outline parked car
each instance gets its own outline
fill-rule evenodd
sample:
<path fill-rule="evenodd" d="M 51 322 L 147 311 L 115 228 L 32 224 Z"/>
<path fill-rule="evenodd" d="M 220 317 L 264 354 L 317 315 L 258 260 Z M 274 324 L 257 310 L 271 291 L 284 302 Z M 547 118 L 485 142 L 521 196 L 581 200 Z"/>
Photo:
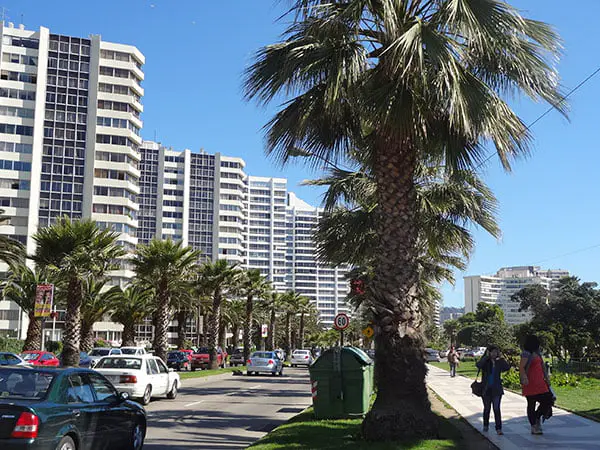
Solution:
<path fill-rule="evenodd" d="M 13 353 L 7 352 L 0 352 L 0 366 L 20 366 L 27 365 L 27 363 L 24 359 L 17 355 Z"/>
<path fill-rule="evenodd" d="M 167 367 L 173 369 L 177 371 L 186 370 L 190 370 L 191 366 L 190 362 L 186 353 L 179 351 L 170 351 L 167 356 Z"/>
<path fill-rule="evenodd" d="M 142 450 L 147 424 L 144 408 L 128 399 L 127 394 L 120 394 L 105 377 L 89 369 L 75 368 L 62 369 L 41 367 L 0 367 L 0 449 L 5 450 L 42 449 L 81 450 L 101 448 Z"/>
<path fill-rule="evenodd" d="M 191 367 L 193 371 L 197 369 L 206 369 L 210 366 L 210 362 L 209 347 L 200 347 L 197 351 L 193 353 L 192 358 L 192 362 Z M 224 368 L 227 354 L 220 348 L 222 347 L 217 347 L 217 362 L 219 367 Z"/>
<path fill-rule="evenodd" d="M 90 368 L 92 363 L 92 360 L 89 355 L 85 352 L 80 352 L 80 358 L 79 367 L 86 368 Z M 62 354 L 62 353 L 57 355 L 58 360 L 59 359 L 61 367 L 63 365 Z"/>
<path fill-rule="evenodd" d="M 229 358 L 229 362 L 231 367 L 236 367 L 239 365 L 244 365 L 244 359 L 243 348 L 235 348 Z"/>
<path fill-rule="evenodd" d="M 440 358 L 444 359 L 447 358 L 448 352 L 448 350 L 441 350 L 439 353 Z"/>
<path fill-rule="evenodd" d="M 426 361 L 429 362 L 441 362 L 441 357 L 440 359 L 439 351 L 429 348 L 425 348 L 426 357 Z"/>
<path fill-rule="evenodd" d="M 121 349 L 117 348 L 110 348 L 106 347 L 102 348 L 93 348 L 89 354 L 91 361 L 91 367 L 93 368 L 100 358 L 106 356 L 117 355 L 121 355 L 122 353 Z"/>
<path fill-rule="evenodd" d="M 258 351 L 252 353 L 246 363 L 246 367 L 247 375 L 249 376 L 253 374 L 264 373 L 270 373 L 273 375 L 279 374 L 281 377 L 283 374 L 283 361 L 278 356 L 276 352 L 270 351 Z"/>
<path fill-rule="evenodd" d="M 120 350 L 121 350 L 121 354 L 128 355 L 141 355 L 146 354 L 146 351 L 144 347 L 121 347 Z"/>
<path fill-rule="evenodd" d="M 24 351 L 19 355 L 26 363 L 30 365 L 37 366 L 56 367 L 60 365 L 60 361 L 53 353 L 44 351 L 39 351 Z"/>
<path fill-rule="evenodd" d="M 153 397 L 164 396 L 170 399 L 175 399 L 181 384 L 179 375 L 171 369 L 159 358 L 152 355 L 117 355 L 113 356 L 105 356 L 98 361 L 94 369 L 108 378 L 120 392 L 126 392 L 131 398 L 139 400 L 142 404 L 147 405 Z"/>
<path fill-rule="evenodd" d="M 312 353 L 308 350 L 293 350 L 291 357 L 291 366 L 296 367 L 301 365 L 310 366 L 313 361 Z"/>

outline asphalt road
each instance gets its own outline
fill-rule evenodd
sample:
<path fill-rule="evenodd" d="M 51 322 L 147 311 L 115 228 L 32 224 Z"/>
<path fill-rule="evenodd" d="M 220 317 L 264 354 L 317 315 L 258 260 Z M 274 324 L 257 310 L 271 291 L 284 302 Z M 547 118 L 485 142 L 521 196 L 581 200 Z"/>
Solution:
<path fill-rule="evenodd" d="M 244 448 L 311 404 L 310 383 L 307 369 L 297 369 L 285 368 L 283 377 L 267 375 L 241 376 L 228 375 L 205 379 L 190 379 L 182 380 L 183 386 L 176 400 L 156 399 L 146 407 L 149 417 L 147 434 L 144 449 L 152 450 L 197 449 L 239 449 Z"/>

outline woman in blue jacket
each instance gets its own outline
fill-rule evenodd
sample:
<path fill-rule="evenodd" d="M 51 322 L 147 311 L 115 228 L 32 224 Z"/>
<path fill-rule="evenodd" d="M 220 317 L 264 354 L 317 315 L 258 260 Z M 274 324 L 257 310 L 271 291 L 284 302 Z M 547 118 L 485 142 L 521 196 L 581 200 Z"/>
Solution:
<path fill-rule="evenodd" d="M 490 411 L 493 406 L 496 431 L 498 435 L 502 435 L 502 423 L 500 407 L 501 398 L 504 393 L 501 377 L 501 373 L 510 369 L 510 367 L 506 360 L 501 356 L 501 352 L 497 346 L 489 345 L 484 355 L 476 364 L 477 368 L 482 371 L 483 393 L 482 399 L 484 407 L 483 414 L 483 431 L 488 431 L 489 427 L 489 423 Z"/>

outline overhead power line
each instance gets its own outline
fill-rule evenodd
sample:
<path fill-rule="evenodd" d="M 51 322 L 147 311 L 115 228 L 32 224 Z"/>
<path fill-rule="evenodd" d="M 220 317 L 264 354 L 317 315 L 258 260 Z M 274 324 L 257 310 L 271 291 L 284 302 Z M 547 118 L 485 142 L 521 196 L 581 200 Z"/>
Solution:
<path fill-rule="evenodd" d="M 600 72 L 600 67 L 596 69 L 572 89 L 560 100 L 557 105 L 552 105 L 547 109 L 539 116 L 532 122 L 525 127 L 524 133 L 529 130 L 552 111 L 556 109 L 560 105 L 566 101 L 569 97 L 577 91 Z M 492 152 L 489 156 L 480 163 L 474 170 L 477 170 L 488 162 L 489 160 L 498 155 L 497 152 Z"/>

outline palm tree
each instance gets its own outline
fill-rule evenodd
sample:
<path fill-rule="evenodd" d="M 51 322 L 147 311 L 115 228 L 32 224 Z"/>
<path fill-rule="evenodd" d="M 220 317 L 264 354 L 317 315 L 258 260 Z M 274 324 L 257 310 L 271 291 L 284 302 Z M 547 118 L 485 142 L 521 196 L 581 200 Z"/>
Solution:
<path fill-rule="evenodd" d="M 244 360 L 247 360 L 250 354 L 250 350 L 252 338 L 251 334 L 253 315 L 254 300 L 265 296 L 271 291 L 271 283 L 263 276 L 262 276 L 259 269 L 250 269 L 244 273 L 240 281 L 240 288 L 241 294 L 246 298 L 243 334 Z"/>
<path fill-rule="evenodd" d="M 177 294 L 191 286 L 192 273 L 200 253 L 189 247 L 184 247 L 181 241 L 163 240 L 153 239 L 148 245 L 139 245 L 133 260 L 138 280 L 148 287 L 152 288 L 154 294 L 155 310 L 155 329 L 153 347 L 158 357 L 166 361 L 168 345 L 168 328 L 172 313 L 172 302 Z"/>
<path fill-rule="evenodd" d="M 310 299 L 306 297 L 300 297 L 297 306 L 297 312 L 300 316 L 299 323 L 299 348 L 304 349 L 305 319 L 305 315 L 318 315 L 318 311 L 314 303 L 310 301 Z"/>
<path fill-rule="evenodd" d="M 42 319 L 35 317 L 35 309 L 36 289 L 38 284 L 48 282 L 48 278 L 46 272 L 42 271 L 35 271 L 24 264 L 13 265 L 11 272 L 9 272 L 7 280 L 3 284 L 3 288 L 2 292 L 4 299 L 15 302 L 28 316 L 29 321 L 26 339 L 24 343 L 23 350 L 37 350 L 41 349 L 42 327 Z"/>
<path fill-rule="evenodd" d="M 115 303 L 115 299 L 120 298 L 121 291 L 119 287 L 115 286 L 110 287 L 106 285 L 107 280 L 98 280 L 91 278 L 84 282 L 84 294 L 81 309 L 81 338 L 80 351 L 89 352 L 93 347 L 94 342 L 93 325 L 104 317 L 111 309 Z"/>
<path fill-rule="evenodd" d="M 147 317 L 151 316 L 155 308 L 153 291 L 138 284 L 133 284 L 120 291 L 119 295 L 114 298 L 114 302 L 110 309 L 112 311 L 111 318 L 113 321 L 123 325 L 122 340 L 122 346 L 134 346 L 136 343 L 136 327 L 142 323 Z"/>
<path fill-rule="evenodd" d="M 217 348 L 221 323 L 221 304 L 225 296 L 233 288 L 240 273 L 236 265 L 231 265 L 228 261 L 219 259 L 214 262 L 207 262 L 199 268 L 198 284 L 199 290 L 205 294 L 210 296 L 212 300 L 212 305 L 208 323 L 208 345 L 210 352 L 210 369 L 218 369 Z"/>
<path fill-rule="evenodd" d="M 283 311 L 284 306 L 283 293 L 272 291 L 267 294 L 265 299 L 260 304 L 261 309 L 266 310 L 269 322 L 268 325 L 268 339 L 265 347 L 270 350 L 275 350 L 275 327 L 277 314 Z"/>
<path fill-rule="evenodd" d="M 78 366 L 81 337 L 81 309 L 84 293 L 84 282 L 90 279 L 101 277 L 114 266 L 113 262 L 125 253 L 117 243 L 119 233 L 106 229 L 100 229 L 94 221 L 89 220 L 71 221 L 67 216 L 57 220 L 53 225 L 39 230 L 33 237 L 37 245 L 35 254 L 31 257 L 39 267 L 49 271 L 52 276 L 65 284 L 66 314 L 62 356 L 63 364 L 67 366 Z"/>
<path fill-rule="evenodd" d="M 26 254 L 25 249 L 22 244 L 9 236 L 4 235 L 0 235 L 0 261 L 1 261 L 11 266 L 24 263 Z M 0 226 L 6 225 L 10 225 L 10 217 L 4 216 L 5 210 L 0 208 Z"/>
<path fill-rule="evenodd" d="M 559 56 L 560 42 L 555 32 L 544 23 L 523 18 L 518 11 L 500 0 L 296 0 L 292 9 L 292 23 L 285 33 L 283 41 L 259 50 L 255 63 L 248 68 L 245 82 L 247 98 L 267 103 L 283 95 L 294 95 L 267 125 L 267 150 L 284 163 L 299 147 L 319 157 L 311 162 L 344 160 L 356 144 L 370 153 L 377 192 L 377 250 L 374 261 L 374 281 L 368 285 L 377 330 L 376 363 L 377 398 L 363 425 L 363 434 L 369 441 L 435 435 L 437 419 L 432 413 L 425 386 L 426 367 L 423 358 L 422 313 L 417 295 L 418 267 L 418 233 L 416 187 L 417 170 L 421 162 L 444 166 L 449 173 L 456 169 L 471 168 L 483 162 L 483 142 L 492 142 L 505 169 L 510 169 L 510 159 L 526 152 L 531 136 L 526 126 L 501 97 L 521 91 L 535 100 L 542 99 L 564 111 L 557 73 L 550 61 Z"/>
<path fill-rule="evenodd" d="M 232 300 L 224 303 L 224 306 L 222 310 L 222 321 L 230 328 L 232 335 L 232 340 L 231 344 L 234 349 L 238 347 L 239 333 L 240 330 L 244 325 L 247 304 L 245 300 L 237 299 Z"/>
<path fill-rule="evenodd" d="M 186 348 L 186 344 L 187 338 L 186 331 L 188 319 L 195 316 L 194 312 L 196 308 L 198 301 L 195 295 L 195 287 L 192 282 L 187 284 L 181 285 L 183 289 L 173 294 L 171 301 L 171 306 L 175 311 L 175 317 L 177 321 L 177 331 L 178 337 L 176 346 L 181 349 Z"/>
<path fill-rule="evenodd" d="M 459 320 L 448 320 L 443 323 L 444 334 L 450 342 L 451 346 L 457 344 L 456 339 L 457 335 L 460 330 L 461 326 Z"/>
<path fill-rule="evenodd" d="M 285 315 L 285 347 L 284 349 L 287 355 L 291 355 L 292 345 L 292 318 L 299 313 L 300 305 L 304 297 L 300 294 L 294 291 L 287 291 L 283 296 L 283 308 Z"/>

